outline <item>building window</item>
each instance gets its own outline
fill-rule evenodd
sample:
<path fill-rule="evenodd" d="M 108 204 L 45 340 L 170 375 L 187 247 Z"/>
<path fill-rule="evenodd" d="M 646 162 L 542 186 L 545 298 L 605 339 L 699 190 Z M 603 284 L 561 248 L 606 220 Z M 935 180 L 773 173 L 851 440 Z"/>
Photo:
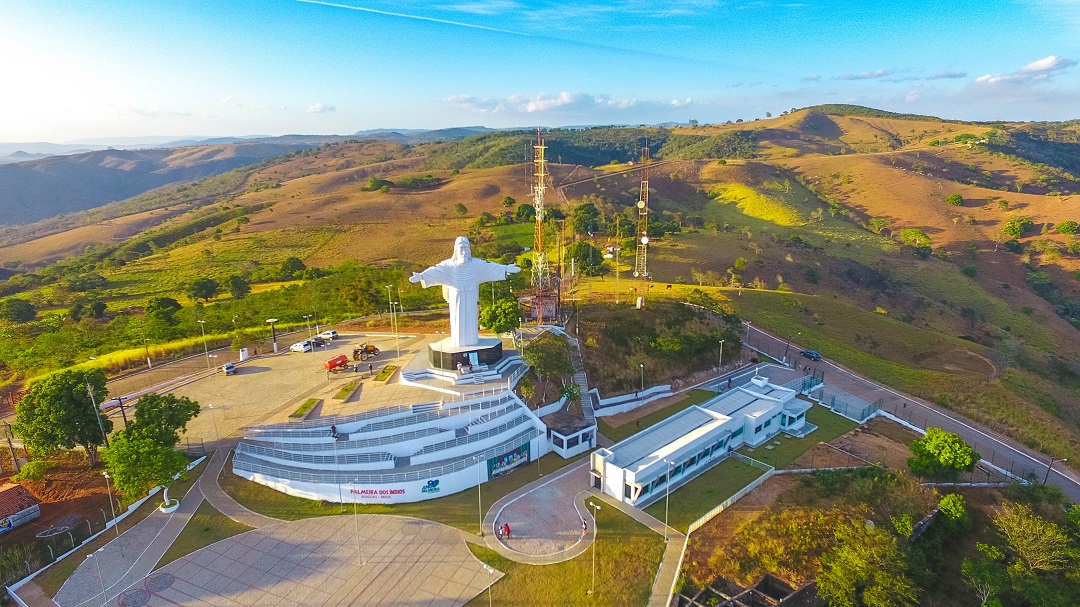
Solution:
<path fill-rule="evenodd" d="M 740 427 L 732 433 L 731 438 L 733 440 L 738 437 L 742 436 L 743 432 L 744 432 L 744 428 Z"/>
<path fill-rule="evenodd" d="M 575 436 L 568 439 L 567 444 L 567 448 L 571 448 L 576 446 L 579 444 L 580 440 L 579 436 Z"/>
<path fill-rule="evenodd" d="M 759 425 L 755 427 L 754 433 L 756 434 L 761 432 L 763 426 Z"/>
<path fill-rule="evenodd" d="M 764 421 L 764 426 L 765 428 L 769 428 L 771 425 L 772 421 L 771 419 Z"/>
<path fill-rule="evenodd" d="M 683 469 L 683 465 L 681 464 L 677 466 L 676 466 L 673 471 L 672 473 L 672 477 L 678 476 L 682 473 Z"/>
<path fill-rule="evenodd" d="M 629 484 L 624 484 L 624 498 L 626 499 L 630 499 L 632 494 L 632 486 Z"/>
<path fill-rule="evenodd" d="M 667 482 L 667 475 L 665 474 L 666 475 L 662 475 L 657 479 L 656 483 L 658 486 Z"/>
<path fill-rule="evenodd" d="M 592 437 L 592 436 L 591 432 L 586 432 L 581 435 L 581 439 L 582 443 L 591 441 Z"/>
<path fill-rule="evenodd" d="M 639 497 L 647 495 L 650 491 L 652 486 L 648 485 L 644 485 L 641 490 L 640 495 Z"/>
<path fill-rule="evenodd" d="M 555 436 L 552 440 L 555 446 L 559 448 L 564 448 L 564 443 L 563 439 L 557 436 Z"/>

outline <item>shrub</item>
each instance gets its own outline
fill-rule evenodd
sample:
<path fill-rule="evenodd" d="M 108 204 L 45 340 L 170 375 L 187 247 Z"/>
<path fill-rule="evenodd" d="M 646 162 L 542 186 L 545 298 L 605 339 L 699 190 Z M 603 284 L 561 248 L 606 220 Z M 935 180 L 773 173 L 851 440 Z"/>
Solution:
<path fill-rule="evenodd" d="M 945 199 L 946 203 L 952 206 L 962 206 L 964 200 L 962 196 L 958 194 L 952 194 Z"/>
<path fill-rule="evenodd" d="M 980 458 L 979 454 L 956 434 L 937 428 L 929 428 L 923 438 L 912 442 L 910 448 L 913 455 L 908 461 L 908 465 L 912 472 L 920 476 L 929 477 L 951 477 L 962 471 L 971 471 Z"/>
<path fill-rule="evenodd" d="M 1002 229 L 1003 233 L 1018 239 L 1023 236 L 1024 232 L 1031 228 L 1034 224 L 1031 220 L 1025 217 L 1017 215 L 1014 215 L 1008 219 Z"/>
<path fill-rule="evenodd" d="M 977 276 L 978 272 L 978 268 L 972 265 L 968 265 L 970 266 L 966 266 L 962 269 L 962 273 L 965 275 L 973 278 Z"/>
<path fill-rule="evenodd" d="M 1076 234 L 1080 229 L 1080 223 L 1073 221 L 1067 221 L 1059 223 L 1056 227 L 1056 230 L 1061 234 Z"/>
<path fill-rule="evenodd" d="M 947 494 L 940 500 L 939 507 L 942 518 L 942 522 L 951 530 L 962 530 L 968 528 L 971 522 L 970 517 L 967 511 L 964 497 L 959 494 Z"/>
<path fill-rule="evenodd" d="M 33 460 L 23 465 L 19 473 L 10 477 L 14 482 L 28 481 L 37 481 L 42 480 L 48 471 L 57 465 L 57 461 L 41 460 Z"/>

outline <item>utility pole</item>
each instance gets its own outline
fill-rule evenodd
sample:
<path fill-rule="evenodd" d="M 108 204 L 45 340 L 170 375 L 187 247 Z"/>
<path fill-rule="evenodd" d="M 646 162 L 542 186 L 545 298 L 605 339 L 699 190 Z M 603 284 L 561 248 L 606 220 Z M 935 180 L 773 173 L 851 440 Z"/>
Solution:
<path fill-rule="evenodd" d="M 92 402 L 94 412 L 101 432 L 103 437 L 105 447 L 109 448 L 109 442 L 101 418 L 101 413 L 96 401 L 91 385 L 87 381 L 86 387 Z"/>

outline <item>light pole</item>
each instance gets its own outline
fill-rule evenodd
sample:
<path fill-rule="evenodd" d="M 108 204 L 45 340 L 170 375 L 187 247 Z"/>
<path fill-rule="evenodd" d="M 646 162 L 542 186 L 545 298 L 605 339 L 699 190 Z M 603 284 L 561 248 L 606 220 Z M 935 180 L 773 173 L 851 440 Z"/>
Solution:
<path fill-rule="evenodd" d="M 644 374 L 643 367 L 644 367 L 643 363 L 639 363 L 639 365 L 641 372 L 641 392 L 644 392 Z"/>
<path fill-rule="evenodd" d="M 489 607 L 492 607 L 492 599 L 491 588 L 494 583 L 489 583 L 488 587 Z M 484 570 L 490 575 L 492 575 L 496 572 L 493 568 L 486 564 L 484 564 Z"/>
<path fill-rule="evenodd" d="M 319 332 L 319 324 L 317 314 L 317 310 L 313 310 L 314 321 L 315 323 L 315 329 L 317 335 Z"/>
<path fill-rule="evenodd" d="M 276 338 L 276 334 L 275 323 L 279 321 L 277 318 L 272 318 L 265 321 L 267 323 L 271 325 L 273 353 L 278 353 L 278 346 Z"/>
<path fill-rule="evenodd" d="M 302 316 L 304 317 L 308 335 L 308 339 L 311 340 L 312 335 L 311 334 L 311 328 L 310 323 L 311 315 L 307 314 Z M 314 352 L 314 344 L 311 351 Z"/>
<path fill-rule="evenodd" d="M 104 606 L 108 604 L 108 600 L 99 562 L 100 557 L 100 553 L 104 550 L 104 546 L 103 546 L 91 554 L 87 555 L 87 559 L 95 557 L 94 561 L 100 583 L 103 600 L 102 605 Z"/>
<path fill-rule="evenodd" d="M 200 324 L 200 326 L 204 348 L 204 354 L 206 358 L 206 363 L 208 371 L 211 368 L 205 332 L 205 320 L 200 320 L 196 321 Z"/>
<path fill-rule="evenodd" d="M 790 347 L 794 339 L 801 335 L 801 332 L 797 332 L 794 336 L 787 341 L 785 348 L 784 359 L 784 364 L 789 364 L 787 359 Z"/>
<path fill-rule="evenodd" d="M 101 419 L 101 411 L 97 404 L 93 390 L 89 382 L 87 382 L 86 387 L 91 400 L 93 409 L 95 413 L 98 422 L 99 428 L 102 434 L 105 447 L 109 448 L 109 443 L 107 435 L 105 431 L 103 423 Z"/>
<path fill-rule="evenodd" d="M 238 332 L 238 329 L 236 321 L 238 315 L 234 315 L 232 318 L 232 322 L 234 326 L 234 332 Z"/>
<path fill-rule="evenodd" d="M 1047 468 L 1046 477 L 1045 475 L 1043 485 L 1047 485 L 1049 475 L 1053 465 L 1057 462 L 1066 462 L 1069 460 L 1066 458 L 1062 458 L 1056 459 L 1051 457 L 1051 461 Z"/>
<path fill-rule="evenodd" d="M 667 481 L 665 484 L 665 527 L 671 528 L 668 526 L 670 487 L 672 482 L 671 473 L 671 465 L 674 463 L 666 459 L 664 460 L 667 465 Z"/>
<path fill-rule="evenodd" d="M 719 352 L 719 365 L 722 371 L 723 363 L 722 365 L 723 346 L 725 341 L 726 340 L 723 339 L 719 340 L 720 347 Z"/>
<path fill-rule="evenodd" d="M 398 329 L 398 321 L 396 316 L 395 305 L 399 311 L 400 309 L 400 302 L 392 301 L 391 304 L 391 312 L 393 329 L 395 337 L 395 346 L 398 358 L 400 356 L 400 337 Z"/>
<path fill-rule="evenodd" d="M 106 482 L 107 494 L 109 498 L 112 517 L 113 522 L 114 520 L 114 529 L 118 538 L 120 534 L 116 522 L 115 504 L 114 506 L 113 495 L 109 481 L 110 477 L 107 471 L 102 472 Z"/>
<path fill-rule="evenodd" d="M 483 517 L 481 497 L 480 462 L 480 457 L 478 453 L 475 457 L 477 462 L 477 477 L 478 517 L 480 528 L 480 537 L 484 537 Z"/>
<path fill-rule="evenodd" d="M 588 595 L 593 594 L 595 586 L 595 574 L 596 552 L 596 546 L 598 539 L 598 513 L 601 508 L 593 502 L 589 502 L 589 506 L 594 509 L 594 536 L 592 550 L 592 579 L 590 588 L 587 592 Z"/>
<path fill-rule="evenodd" d="M 213 415 L 213 411 L 214 409 L 212 404 L 207 404 L 207 408 L 210 410 L 210 414 L 215 431 L 215 442 L 220 442 L 221 437 L 220 432 L 216 418 Z"/>
<path fill-rule="evenodd" d="M 148 367 L 148 369 L 152 369 L 152 364 L 148 349 L 149 338 L 144 338 L 144 349 L 146 356 L 146 360 Z"/>

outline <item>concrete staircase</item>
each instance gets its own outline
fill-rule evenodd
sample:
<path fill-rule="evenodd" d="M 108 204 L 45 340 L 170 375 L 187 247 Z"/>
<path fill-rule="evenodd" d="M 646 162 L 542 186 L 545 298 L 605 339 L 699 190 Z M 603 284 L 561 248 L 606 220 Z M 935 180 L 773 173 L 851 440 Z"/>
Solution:
<path fill-rule="evenodd" d="M 579 340 L 567 336 L 568 341 L 571 343 L 570 355 L 572 364 L 574 369 L 573 381 L 578 385 L 583 414 L 586 421 L 591 424 L 595 424 L 593 395 L 589 391 L 587 378 L 581 356 Z"/>

